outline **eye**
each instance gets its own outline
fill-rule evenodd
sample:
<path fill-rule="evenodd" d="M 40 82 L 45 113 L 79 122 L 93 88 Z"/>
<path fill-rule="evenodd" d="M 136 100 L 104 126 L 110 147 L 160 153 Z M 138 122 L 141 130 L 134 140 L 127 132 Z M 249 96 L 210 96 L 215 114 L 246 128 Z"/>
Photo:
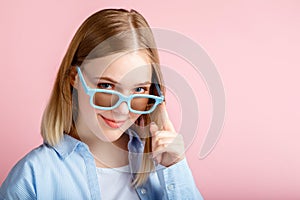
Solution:
<path fill-rule="evenodd" d="M 98 83 L 97 86 L 99 89 L 113 89 L 113 85 L 109 83 Z"/>
<path fill-rule="evenodd" d="M 134 92 L 137 93 L 145 93 L 146 92 L 146 88 L 144 87 L 138 87 L 134 89 Z"/>

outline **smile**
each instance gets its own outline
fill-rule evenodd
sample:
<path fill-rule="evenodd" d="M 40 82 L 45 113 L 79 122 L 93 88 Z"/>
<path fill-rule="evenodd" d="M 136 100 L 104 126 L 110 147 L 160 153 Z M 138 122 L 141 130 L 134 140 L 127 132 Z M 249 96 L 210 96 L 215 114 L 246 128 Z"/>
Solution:
<path fill-rule="evenodd" d="M 109 127 L 114 128 L 119 128 L 127 121 L 125 120 L 118 120 L 118 121 L 106 118 L 104 116 L 100 115 L 99 115 Z"/>

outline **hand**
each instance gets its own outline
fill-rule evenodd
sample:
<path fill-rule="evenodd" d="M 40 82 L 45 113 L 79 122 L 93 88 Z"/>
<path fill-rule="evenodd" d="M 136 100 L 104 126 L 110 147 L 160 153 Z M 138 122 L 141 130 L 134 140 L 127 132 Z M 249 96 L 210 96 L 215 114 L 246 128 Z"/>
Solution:
<path fill-rule="evenodd" d="M 152 137 L 152 150 L 153 158 L 159 163 L 167 167 L 172 165 L 180 161 L 185 157 L 184 152 L 184 143 L 182 135 L 178 134 L 175 130 L 172 123 L 169 119 L 165 104 L 166 103 L 164 103 L 160 105 L 158 109 L 159 109 L 158 113 L 160 116 L 160 120 L 162 120 L 162 127 L 160 131 L 158 127 L 153 121 L 150 125 L 150 130 Z"/>

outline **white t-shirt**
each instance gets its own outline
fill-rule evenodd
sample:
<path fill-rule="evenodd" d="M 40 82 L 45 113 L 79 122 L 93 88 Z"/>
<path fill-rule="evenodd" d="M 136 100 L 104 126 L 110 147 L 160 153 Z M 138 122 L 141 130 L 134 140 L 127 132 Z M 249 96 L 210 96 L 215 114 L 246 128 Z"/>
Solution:
<path fill-rule="evenodd" d="M 129 172 L 129 165 L 118 168 L 97 168 L 97 172 L 100 188 L 101 195 L 101 199 L 106 200 L 128 199 L 133 200 L 139 200 L 138 194 L 136 192 L 134 188 L 131 184 L 131 175 Z"/>

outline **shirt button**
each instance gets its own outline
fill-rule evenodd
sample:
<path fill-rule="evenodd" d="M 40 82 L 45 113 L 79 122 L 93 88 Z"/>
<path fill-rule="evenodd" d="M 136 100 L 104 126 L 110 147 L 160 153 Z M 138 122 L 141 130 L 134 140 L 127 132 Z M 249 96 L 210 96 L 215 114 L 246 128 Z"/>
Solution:
<path fill-rule="evenodd" d="M 174 190 L 174 184 L 171 184 L 167 186 L 168 190 Z"/>
<path fill-rule="evenodd" d="M 142 188 L 141 190 L 141 194 L 143 194 L 143 195 L 147 193 L 145 192 L 147 192 L 145 188 Z"/>

